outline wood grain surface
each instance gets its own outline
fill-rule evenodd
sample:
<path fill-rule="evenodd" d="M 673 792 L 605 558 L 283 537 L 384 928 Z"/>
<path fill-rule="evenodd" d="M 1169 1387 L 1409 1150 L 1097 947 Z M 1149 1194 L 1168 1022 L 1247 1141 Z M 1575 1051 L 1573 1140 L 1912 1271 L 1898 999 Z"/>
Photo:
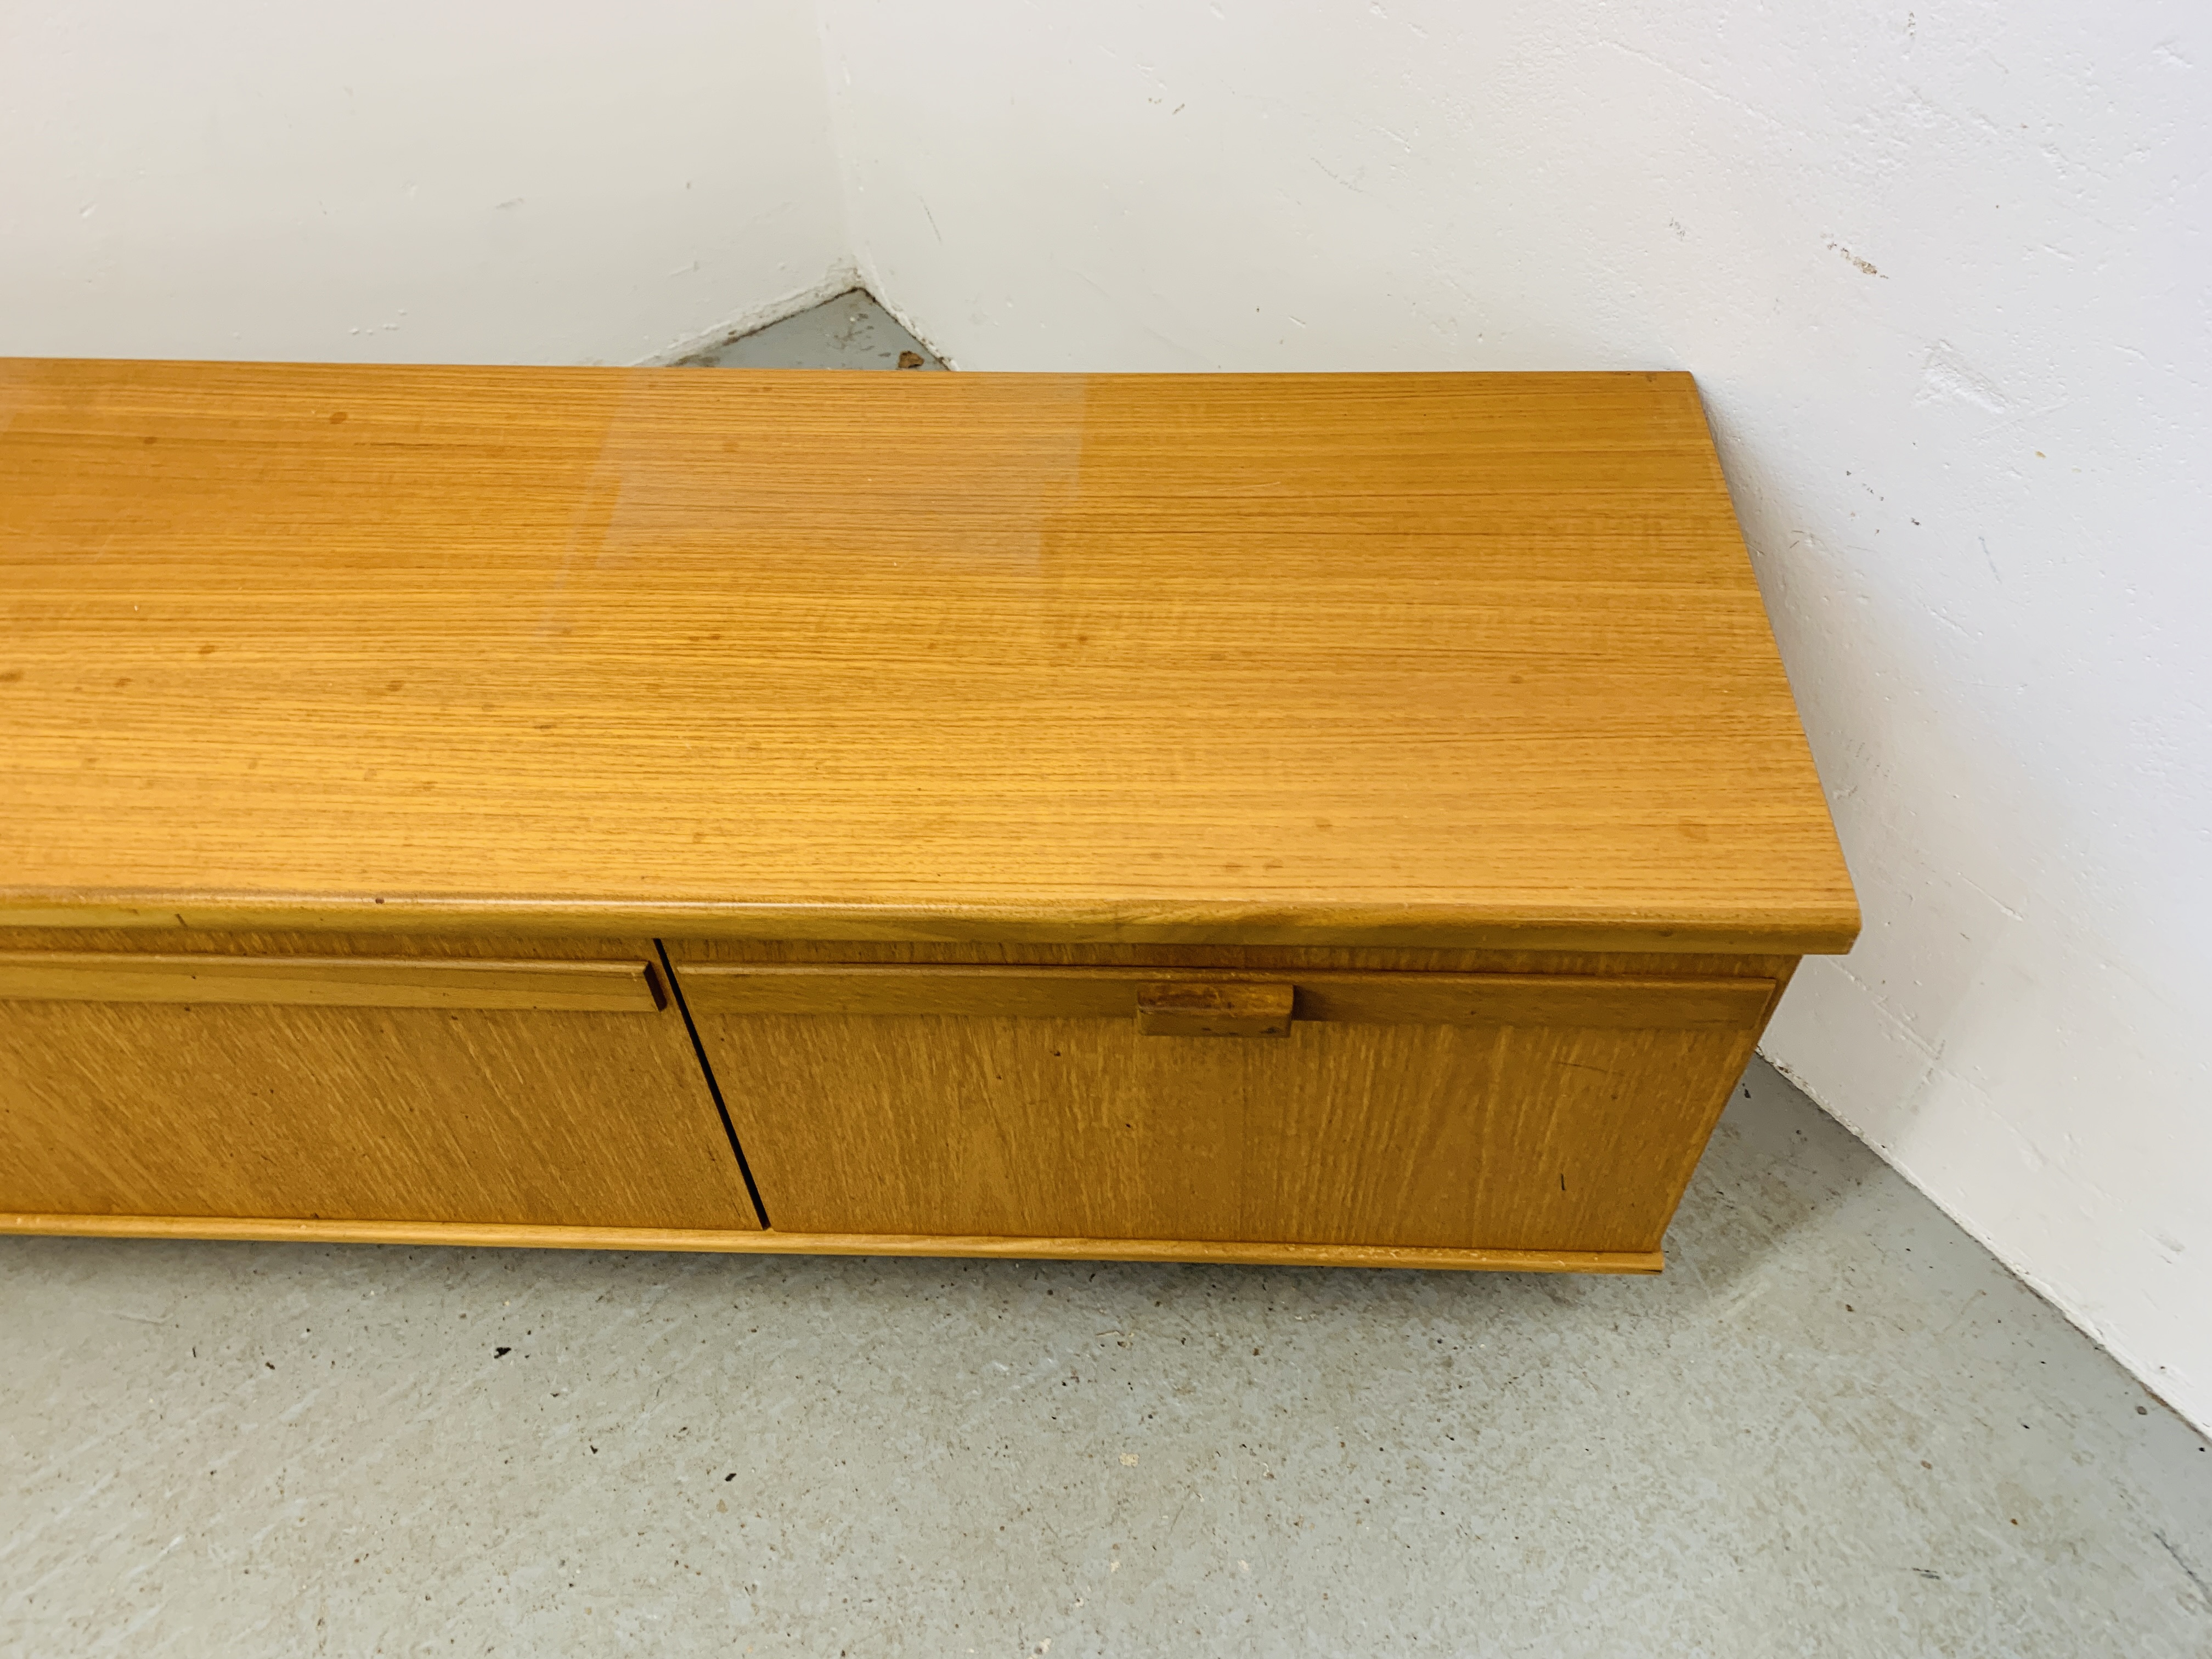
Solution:
<path fill-rule="evenodd" d="M 254 932 L 198 930 L 179 927 L 173 918 L 167 927 L 58 929 L 41 927 L 0 927 L 0 951 L 58 950 L 93 952 L 177 952 L 261 957 L 355 957 L 477 960 L 654 962 L 658 948 L 653 937 L 604 938 L 584 934 L 535 933 L 501 935 L 465 932 L 420 934 L 401 933 L 307 931 Z"/>
<path fill-rule="evenodd" d="M 807 1234 L 782 1231 L 507 1224 L 332 1221 L 164 1215 L 97 1216 L 0 1212 L 0 1234 L 161 1238 L 697 1252 L 1146 1261 L 1565 1273 L 1657 1273 L 1665 1265 L 1661 1253 L 1392 1249 L 1388 1247 L 1164 1240 L 980 1237 L 912 1237 Z"/>
<path fill-rule="evenodd" d="M 1654 1251 L 1731 1088 L 1750 1055 L 1766 999 L 1753 994 L 1734 1029 L 1293 1023 L 1287 1038 L 1263 1041 L 1140 1036 L 1133 1019 L 693 1013 L 774 1228 L 822 1233 L 1042 1235 L 1485 1249 Z"/>
<path fill-rule="evenodd" d="M 312 1005 L 337 1006 L 654 1012 L 665 1001 L 647 962 L 417 959 L 353 956 L 250 956 L 221 953 L 0 951 L 0 1000 L 58 1000 L 85 1001 Z"/>
<path fill-rule="evenodd" d="M 1265 969 L 1182 969 L 1176 983 L 1233 992 L 1239 988 L 1283 992 L 1285 1010 L 1299 1020 L 1383 1024 L 1741 1030 L 1759 1021 L 1773 994 L 1774 981 L 1752 977 L 1698 979 L 1491 974 L 1467 975 L 1293 970 L 1279 983 Z M 1161 983 L 1159 969 L 1139 967 L 1044 968 L 948 965 L 928 967 L 773 964 L 686 964 L 677 969 L 692 1013 L 905 1015 L 1126 1019 L 1143 1016 L 1146 994 Z"/>
<path fill-rule="evenodd" d="M 0 1210 L 88 1215 L 198 1214 L 210 1217 L 745 1229 L 758 1224 L 729 1143 L 678 1015 L 206 1004 L 0 1001 Z"/>
<path fill-rule="evenodd" d="M 1279 971 L 1333 969 L 1367 971 L 1684 977 L 1784 976 L 1799 959 L 1794 956 L 1736 953 L 1670 953 L 1219 944 L 1058 944 L 1028 941 L 842 941 L 672 938 L 663 941 L 675 963 L 775 963 L 831 964 L 956 963 L 1054 966 L 1138 966 L 1169 969 L 1230 969 Z M 0 930 L 0 945 L 46 935 Z M 96 944 L 131 936 L 118 931 L 80 936 Z M 587 955 L 620 954 L 600 949 Z"/>
<path fill-rule="evenodd" d="M 811 939 L 1176 941 L 1796 954 L 1848 947 L 1858 915 L 1692 385 L 1684 374 L 1015 376 L 14 362 L 0 366 L 0 918 L 23 926 L 662 933 Z"/>

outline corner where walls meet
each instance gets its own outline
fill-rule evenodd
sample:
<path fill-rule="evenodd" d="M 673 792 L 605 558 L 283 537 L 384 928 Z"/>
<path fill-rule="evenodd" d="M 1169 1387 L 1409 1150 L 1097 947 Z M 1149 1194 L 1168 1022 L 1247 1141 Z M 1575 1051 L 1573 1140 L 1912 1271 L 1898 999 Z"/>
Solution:
<path fill-rule="evenodd" d="M 2212 980 L 2212 659 L 2201 638 L 2212 607 L 2212 264 L 2202 134 L 2212 126 L 2212 39 L 2197 14 L 2141 3 L 2087 11 L 2051 0 L 1832 10 L 1674 4 L 1478 6 L 1427 0 L 1340 9 L 1158 0 L 1072 11 L 1003 0 L 823 0 L 823 37 L 849 231 L 862 279 L 911 329 L 960 367 L 979 369 L 1686 368 L 1697 375 L 1868 919 L 1851 956 L 1808 962 L 1767 1038 L 1768 1056 L 2185 1414 L 2212 1428 L 2212 1048 L 2201 1036 Z"/>

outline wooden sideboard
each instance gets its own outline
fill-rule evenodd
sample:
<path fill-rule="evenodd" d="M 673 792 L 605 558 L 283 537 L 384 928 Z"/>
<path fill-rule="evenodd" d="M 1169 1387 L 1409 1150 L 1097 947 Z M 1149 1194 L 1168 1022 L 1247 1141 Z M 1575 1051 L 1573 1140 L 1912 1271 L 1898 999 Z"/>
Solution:
<path fill-rule="evenodd" d="M 1646 1271 L 1720 1109 L 1802 954 L 1848 950 L 1859 917 L 1692 380 L 1681 374 L 1089 376 L 0 362 L 0 1231 Z"/>

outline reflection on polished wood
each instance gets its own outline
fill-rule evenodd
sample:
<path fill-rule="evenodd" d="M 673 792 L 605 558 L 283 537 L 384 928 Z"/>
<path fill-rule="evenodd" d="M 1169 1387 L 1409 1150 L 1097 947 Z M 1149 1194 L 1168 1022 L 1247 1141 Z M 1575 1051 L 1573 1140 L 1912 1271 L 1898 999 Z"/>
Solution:
<path fill-rule="evenodd" d="M 1387 945 L 1539 950 L 1802 952 L 1846 948 L 1857 913 L 1693 388 L 1686 375 L 925 376 L 15 362 L 0 369 L 0 922 L 35 926 L 665 933 L 675 937 Z"/>

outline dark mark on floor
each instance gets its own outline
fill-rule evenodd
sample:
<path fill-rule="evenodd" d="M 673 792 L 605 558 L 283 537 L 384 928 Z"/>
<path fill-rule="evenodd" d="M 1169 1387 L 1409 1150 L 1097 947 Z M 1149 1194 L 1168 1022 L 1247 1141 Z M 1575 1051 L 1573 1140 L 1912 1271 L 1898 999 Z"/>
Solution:
<path fill-rule="evenodd" d="M 2180 1553 L 2161 1531 L 2154 1530 L 2153 1535 L 2176 1563 L 2208 1604 L 2212 1604 L 2212 1587 L 2208 1587 L 2206 1582 Z"/>
<path fill-rule="evenodd" d="M 495 1358 L 503 1357 L 513 1351 L 511 1346 L 495 1346 Z"/>

